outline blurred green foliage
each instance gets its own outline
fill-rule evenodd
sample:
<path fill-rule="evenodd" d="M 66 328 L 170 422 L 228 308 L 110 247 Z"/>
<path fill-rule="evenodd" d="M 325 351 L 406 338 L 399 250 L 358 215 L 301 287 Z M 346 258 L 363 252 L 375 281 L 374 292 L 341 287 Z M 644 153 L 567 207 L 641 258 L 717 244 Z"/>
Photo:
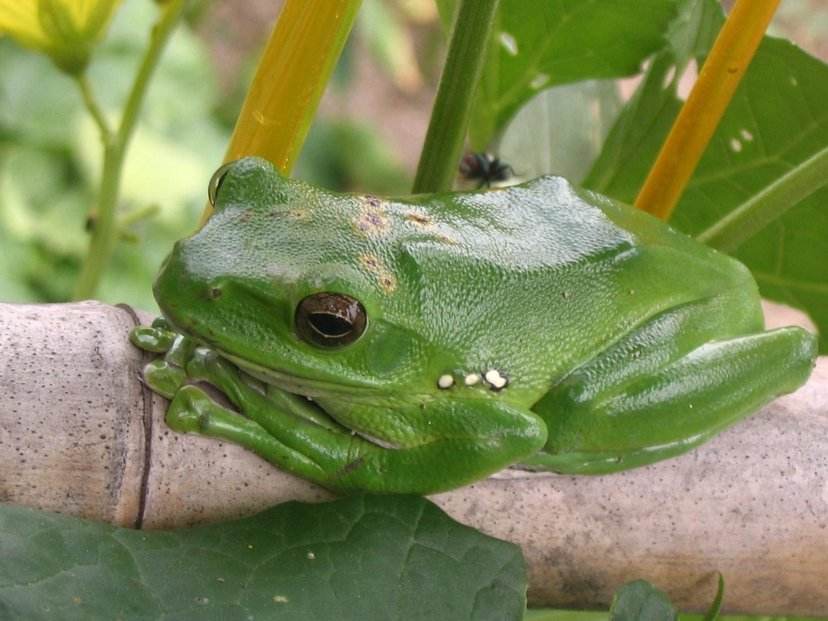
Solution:
<path fill-rule="evenodd" d="M 17 47 L 10 40 L 0 39 L 0 277 L 0 300 L 19 302 L 61 302 L 69 299 L 88 241 L 88 227 L 95 225 L 89 206 L 94 205 L 100 173 L 101 145 L 96 126 L 89 119 L 74 83 L 43 57 Z M 97 296 L 105 302 L 126 302 L 139 308 L 155 310 L 150 286 L 155 273 L 175 240 L 193 231 L 205 202 L 207 181 L 221 161 L 243 93 L 246 71 L 226 94 L 220 91 L 206 42 L 195 35 L 192 26 L 204 13 L 199 10 L 174 35 L 152 82 L 126 162 L 118 211 L 124 225 L 116 251 Z M 346 119 L 322 117 L 316 120 L 295 175 L 325 186 L 345 190 L 369 189 L 379 193 L 401 193 L 411 183 L 373 127 Z M 157 9 L 149 2 L 125 2 L 115 16 L 109 35 L 96 53 L 89 70 L 93 88 L 107 115 L 116 120 L 145 46 Z M 347 88 L 354 73 L 347 53 L 337 73 L 338 88 Z"/>
<path fill-rule="evenodd" d="M 0 126 L 5 137 L 0 154 L 0 266 L 0 300 L 48 302 L 68 300 L 87 242 L 86 227 L 94 224 L 88 213 L 96 195 L 101 152 L 97 130 L 87 116 L 72 81 L 55 70 L 46 58 L 23 51 L 5 40 L 0 42 Z M 159 204 L 158 216 L 133 224 L 129 230 L 140 238 L 140 243 L 121 243 L 101 286 L 100 298 L 109 301 L 125 301 L 143 308 L 153 308 L 149 282 L 172 242 L 193 227 L 204 200 L 204 179 L 221 155 L 229 132 L 210 116 L 217 92 L 203 45 L 186 29 L 181 29 L 174 37 L 152 85 L 128 157 L 124 173 L 119 215 Z M 144 50 L 156 9 L 149 3 L 126 2 L 116 15 L 110 34 L 90 67 L 90 79 L 107 115 L 118 115 L 133 73 Z"/>

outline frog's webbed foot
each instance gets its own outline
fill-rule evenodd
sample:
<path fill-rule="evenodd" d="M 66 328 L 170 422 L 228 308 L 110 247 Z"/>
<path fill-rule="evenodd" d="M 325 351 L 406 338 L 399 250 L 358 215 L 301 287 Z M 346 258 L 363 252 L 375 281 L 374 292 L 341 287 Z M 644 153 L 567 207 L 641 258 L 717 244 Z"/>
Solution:
<path fill-rule="evenodd" d="M 196 345 L 192 339 L 183 335 L 175 333 L 163 318 L 157 318 L 150 327 L 140 326 L 130 332 L 130 340 L 137 347 L 146 351 L 162 354 L 165 356 L 152 361 L 144 367 L 144 379 L 150 388 L 168 399 L 172 399 L 175 394 L 187 381 L 186 365 Z"/>
<path fill-rule="evenodd" d="M 549 439 L 545 448 L 527 461 L 525 465 L 567 473 L 602 474 L 644 465 L 688 451 L 779 395 L 793 391 L 808 378 L 816 353 L 815 336 L 799 328 L 791 327 L 761 333 L 708 342 L 676 356 L 674 340 L 653 341 L 642 331 L 626 339 L 571 375 L 557 386 L 533 408 L 548 423 Z"/>

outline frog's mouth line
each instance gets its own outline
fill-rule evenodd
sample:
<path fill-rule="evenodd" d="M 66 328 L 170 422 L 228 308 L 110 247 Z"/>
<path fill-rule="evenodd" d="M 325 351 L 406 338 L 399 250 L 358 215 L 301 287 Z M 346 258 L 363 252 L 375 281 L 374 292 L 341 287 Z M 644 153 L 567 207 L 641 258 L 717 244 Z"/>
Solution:
<path fill-rule="evenodd" d="M 217 353 L 237 366 L 243 371 L 263 382 L 274 385 L 283 390 L 297 395 L 314 398 L 316 397 L 345 396 L 352 398 L 375 396 L 381 389 L 379 385 L 362 383 L 346 382 L 332 383 L 304 377 L 276 369 L 262 366 L 219 349 L 214 349 Z"/>

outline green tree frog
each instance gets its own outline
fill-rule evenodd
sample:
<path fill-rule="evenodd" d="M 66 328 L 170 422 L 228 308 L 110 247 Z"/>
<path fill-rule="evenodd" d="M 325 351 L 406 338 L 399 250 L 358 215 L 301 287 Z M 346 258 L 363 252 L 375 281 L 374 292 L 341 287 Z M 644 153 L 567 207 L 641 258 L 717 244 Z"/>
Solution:
<path fill-rule="evenodd" d="M 551 176 L 498 190 L 424 195 L 392 200 L 331 192 L 282 176 L 264 159 L 246 158 L 221 168 L 209 186 L 216 212 L 198 233 L 177 243 L 161 269 L 153 289 L 164 318 L 132 332 L 135 345 L 163 355 L 144 369 L 148 385 L 171 400 L 166 416 L 169 427 L 238 443 L 279 467 L 337 491 L 429 493 L 462 485 L 514 464 L 563 473 L 609 473 L 646 464 L 687 451 L 779 395 L 794 390 L 806 381 L 816 357 L 815 336 L 795 326 L 765 332 L 756 285 L 746 267 L 641 212 Z M 206 382 L 224 394 L 236 410 L 217 403 L 198 384 Z"/>

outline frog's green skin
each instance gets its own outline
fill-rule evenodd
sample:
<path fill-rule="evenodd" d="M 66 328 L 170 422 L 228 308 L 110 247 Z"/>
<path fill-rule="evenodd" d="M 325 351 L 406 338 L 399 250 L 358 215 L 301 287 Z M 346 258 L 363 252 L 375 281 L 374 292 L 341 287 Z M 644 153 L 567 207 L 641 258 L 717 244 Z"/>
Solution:
<path fill-rule="evenodd" d="M 268 162 L 250 157 L 231 165 L 218 190 L 215 214 L 200 232 L 176 245 L 156 280 L 154 292 L 166 320 L 133 333 L 133 343 L 168 356 L 149 365 L 145 375 L 152 386 L 173 399 L 166 418 L 171 427 L 241 443 L 280 467 L 336 490 L 428 493 L 465 484 L 514 463 L 566 473 L 606 473 L 642 465 L 686 451 L 777 396 L 792 391 L 806 381 L 816 356 L 815 336 L 795 327 L 764 332 L 756 285 L 743 265 L 698 243 L 641 212 L 547 176 L 502 190 L 414 197 L 390 201 L 328 192 L 278 175 Z M 368 325 L 357 341 L 333 350 L 301 339 L 294 324 L 297 304 L 318 292 L 343 293 L 362 302 Z M 208 381 L 224 392 L 244 416 L 215 404 L 192 380 Z"/>

